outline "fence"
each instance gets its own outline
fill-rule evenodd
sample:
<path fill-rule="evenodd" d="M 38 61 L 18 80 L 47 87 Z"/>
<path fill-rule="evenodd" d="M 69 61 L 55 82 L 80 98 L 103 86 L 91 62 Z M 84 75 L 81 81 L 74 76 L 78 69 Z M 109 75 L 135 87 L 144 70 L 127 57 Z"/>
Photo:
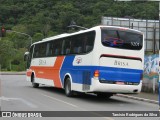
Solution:
<path fill-rule="evenodd" d="M 159 30 L 159 21 L 157 20 L 146 20 L 136 19 L 124 18 L 108 17 L 102 17 L 102 22 L 101 20 L 102 25 L 117 26 L 119 26 L 131 28 L 142 31 L 144 33 L 145 39 L 145 51 L 153 51 L 154 53 L 159 50 L 159 40 L 160 42 L 159 33 L 160 35 Z"/>

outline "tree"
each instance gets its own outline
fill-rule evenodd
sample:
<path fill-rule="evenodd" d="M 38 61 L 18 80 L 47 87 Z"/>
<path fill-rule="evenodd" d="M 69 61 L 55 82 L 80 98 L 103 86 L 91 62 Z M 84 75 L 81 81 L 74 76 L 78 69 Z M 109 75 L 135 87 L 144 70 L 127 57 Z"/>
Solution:
<path fill-rule="evenodd" d="M 119 17 L 130 16 L 134 18 L 159 20 L 158 2 L 147 2 L 143 1 L 139 2 L 116 2 L 112 0 L 105 0 L 101 1 L 95 0 L 30 0 L 26 2 L 26 0 L 0 0 L 0 28 L 4 24 L 6 30 L 10 29 L 12 30 L 29 34 L 33 38 L 33 42 L 35 42 L 43 39 L 43 38 L 66 32 L 67 32 L 67 27 L 73 19 L 78 25 L 89 28 L 97 25 L 101 24 L 101 17 L 104 16 Z M 6 69 L 8 67 L 10 60 L 13 63 L 23 63 L 21 59 L 20 61 L 17 59 L 23 58 L 22 50 L 23 52 L 30 46 L 30 39 L 26 36 L 18 34 L 12 33 L 7 33 L 5 37 L 0 41 L 0 64 L 3 64 L 2 68 Z M 18 66 L 15 66 L 15 69 L 19 69 Z M 15 56 L 15 52 L 17 52 L 16 54 Z"/>
<path fill-rule="evenodd" d="M 9 66 L 12 58 L 15 54 L 15 50 L 13 46 L 13 42 L 10 41 L 6 39 L 1 39 L 0 42 L 0 60 L 1 68 L 3 69 L 8 68 L 9 70 Z"/>
<path fill-rule="evenodd" d="M 42 40 L 44 37 L 42 33 L 38 33 L 34 34 L 33 38 L 33 42 L 36 42 Z"/>

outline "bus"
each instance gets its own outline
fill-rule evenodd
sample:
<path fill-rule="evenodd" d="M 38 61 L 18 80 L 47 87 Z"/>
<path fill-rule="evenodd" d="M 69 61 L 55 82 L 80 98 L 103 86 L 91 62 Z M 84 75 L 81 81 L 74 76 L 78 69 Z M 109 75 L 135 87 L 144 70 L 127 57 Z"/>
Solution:
<path fill-rule="evenodd" d="M 32 44 L 29 51 L 25 55 L 27 59 L 27 64 L 28 68 L 26 74 L 27 80 L 31 82 L 33 87 L 39 87 L 39 84 L 43 84 L 60 88 L 64 89 L 65 93 L 67 97 L 73 96 L 75 92 L 89 93 L 93 93 L 99 97 L 103 97 L 110 98 L 113 94 L 122 93 L 139 93 L 141 90 L 143 73 L 144 55 L 144 37 L 143 33 L 137 30 L 122 27 L 110 26 L 104 26 L 100 25 L 86 30 L 82 30 L 74 33 L 66 33 L 52 37 L 46 38 L 38 42 Z"/>

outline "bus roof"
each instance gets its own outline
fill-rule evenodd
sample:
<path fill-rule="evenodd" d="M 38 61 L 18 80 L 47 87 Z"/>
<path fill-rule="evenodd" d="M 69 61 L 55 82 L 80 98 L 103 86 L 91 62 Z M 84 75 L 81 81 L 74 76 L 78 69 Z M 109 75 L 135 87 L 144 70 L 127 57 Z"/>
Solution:
<path fill-rule="evenodd" d="M 137 30 L 124 27 L 114 26 L 98 25 L 100 26 L 97 26 L 90 28 L 86 30 L 81 30 L 77 32 L 71 33 L 65 33 L 58 35 L 46 38 L 45 38 L 40 41 L 34 43 L 32 44 L 37 44 L 42 42 L 46 42 L 52 40 L 59 39 L 57 38 L 62 38 L 74 35 L 87 32 L 94 30 L 98 30 L 104 27 L 107 28 L 116 28 L 129 30 L 139 32 L 142 34 L 144 34 L 142 32 Z"/>

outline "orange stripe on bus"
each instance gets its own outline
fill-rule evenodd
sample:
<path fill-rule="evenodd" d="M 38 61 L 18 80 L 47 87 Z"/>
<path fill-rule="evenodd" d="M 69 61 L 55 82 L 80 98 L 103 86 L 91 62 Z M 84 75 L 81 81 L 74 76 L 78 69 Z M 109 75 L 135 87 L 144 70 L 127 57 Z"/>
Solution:
<path fill-rule="evenodd" d="M 60 70 L 63 63 L 64 57 L 65 56 L 59 56 L 58 58 L 57 56 L 54 66 L 48 67 L 50 66 L 44 67 L 46 66 L 32 66 L 29 68 L 33 69 L 31 70 L 35 72 L 37 78 L 41 78 L 54 80 L 54 86 L 60 88 L 62 88 L 60 76 Z"/>

